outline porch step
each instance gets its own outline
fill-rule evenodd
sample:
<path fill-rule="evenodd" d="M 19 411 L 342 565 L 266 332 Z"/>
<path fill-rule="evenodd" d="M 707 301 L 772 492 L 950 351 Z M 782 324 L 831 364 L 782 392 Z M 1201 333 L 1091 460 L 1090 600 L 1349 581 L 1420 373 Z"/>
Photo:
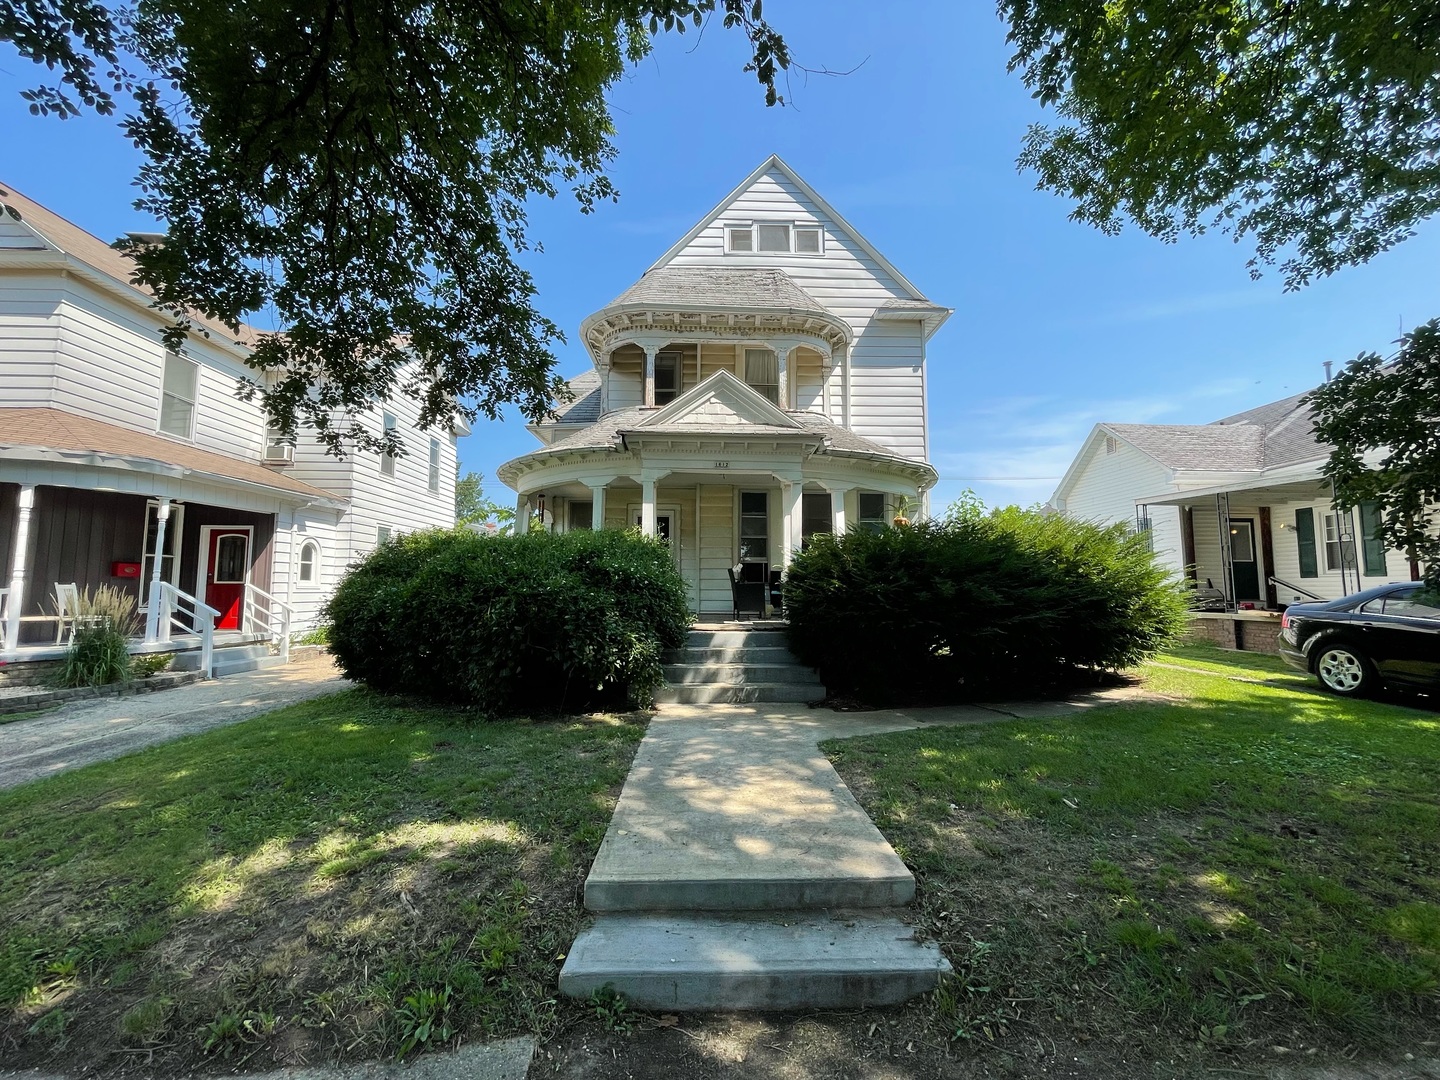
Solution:
<path fill-rule="evenodd" d="M 775 684 L 806 684 L 818 690 L 818 696 L 823 697 L 824 689 L 814 671 L 792 662 L 788 663 L 769 664 L 717 663 L 683 663 L 666 665 L 663 669 L 666 679 L 672 686 L 705 684 L 742 685 Z"/>
<path fill-rule="evenodd" d="M 217 677 L 280 666 L 284 664 L 284 659 L 272 653 L 269 644 L 242 644 L 215 648 L 213 652 L 213 674 Z M 201 650 L 196 649 L 176 653 L 170 670 L 183 671 L 199 670 L 201 658 Z"/>
<path fill-rule="evenodd" d="M 693 630 L 687 632 L 686 647 L 691 648 L 789 648 L 786 632 L 781 628 L 762 628 L 758 629 Z"/>
<path fill-rule="evenodd" d="M 559 978 L 561 992 L 582 999 L 607 985 L 637 1007 L 658 1010 L 852 1008 L 896 1004 L 934 988 L 951 968 L 934 944 L 916 942 L 913 930 L 894 914 L 879 912 L 770 911 L 735 915 L 642 914 L 601 916 L 575 940 Z"/>
<path fill-rule="evenodd" d="M 665 664 L 758 664 L 763 665 L 794 664 L 795 660 L 788 648 L 781 647 L 687 647 L 667 652 L 664 658 Z"/>
<path fill-rule="evenodd" d="M 655 691 L 655 702 L 665 704 L 739 704 L 791 702 L 804 703 L 820 700 L 825 697 L 825 688 L 818 684 L 778 683 L 753 683 L 740 685 L 716 684 L 699 684 L 669 685 Z"/>

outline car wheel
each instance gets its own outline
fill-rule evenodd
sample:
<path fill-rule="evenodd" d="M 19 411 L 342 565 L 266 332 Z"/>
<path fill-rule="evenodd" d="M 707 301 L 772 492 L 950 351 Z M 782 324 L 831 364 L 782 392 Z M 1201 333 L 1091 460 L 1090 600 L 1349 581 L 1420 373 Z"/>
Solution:
<path fill-rule="evenodd" d="M 1340 695 L 1354 697 L 1368 693 L 1374 682 L 1373 668 L 1367 658 L 1348 645 L 1338 644 L 1324 647 L 1320 652 L 1315 663 L 1315 673 L 1323 685 L 1332 692 Z"/>

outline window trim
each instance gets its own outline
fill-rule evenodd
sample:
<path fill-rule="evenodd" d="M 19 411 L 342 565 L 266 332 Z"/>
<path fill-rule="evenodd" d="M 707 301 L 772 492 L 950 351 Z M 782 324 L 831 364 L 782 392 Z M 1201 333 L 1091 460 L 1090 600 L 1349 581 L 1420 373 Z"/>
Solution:
<path fill-rule="evenodd" d="M 198 402 L 200 391 L 200 362 L 167 349 L 164 354 L 159 389 L 158 409 L 155 432 L 161 436 L 187 442 L 194 442 L 198 416 Z M 171 395 L 165 388 L 165 374 L 171 359 L 191 366 L 194 382 L 193 397 L 188 400 L 178 395 Z M 181 435 L 163 429 L 166 396 L 170 396 L 189 405 L 189 421 L 187 434 Z"/>
<path fill-rule="evenodd" d="M 728 221 L 723 224 L 724 238 L 723 248 L 726 255 L 755 256 L 765 256 L 791 255 L 805 258 L 816 258 L 825 256 L 827 230 L 822 222 L 812 219 L 792 219 L 759 219 Z M 759 227 L 763 226 L 783 226 L 787 231 L 787 247 L 783 249 L 760 249 L 759 244 Z M 796 245 L 796 231 L 814 231 L 817 235 L 817 251 L 799 251 Z M 732 238 L 733 233 L 747 234 L 750 239 L 748 248 L 735 248 Z"/>
<path fill-rule="evenodd" d="M 300 586 L 312 589 L 318 588 L 320 580 L 321 554 L 320 546 L 317 540 L 312 537 L 306 537 L 300 544 L 297 550 L 296 583 Z M 306 556 L 307 550 L 313 554 L 310 563 L 312 575 L 308 580 L 305 576 Z"/>

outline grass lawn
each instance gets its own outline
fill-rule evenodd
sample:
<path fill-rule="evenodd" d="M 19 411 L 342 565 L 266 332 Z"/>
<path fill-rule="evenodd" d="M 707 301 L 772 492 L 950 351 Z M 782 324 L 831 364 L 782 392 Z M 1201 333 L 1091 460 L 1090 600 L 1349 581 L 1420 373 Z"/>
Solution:
<path fill-rule="evenodd" d="M 237 725 L 0 793 L 0 1055 L 10 1067 L 34 1065 L 113 1072 L 143 1064 L 148 1075 L 187 1073 L 207 1055 L 248 1066 L 370 1058 L 466 1037 L 547 1031 L 554 1023 L 556 974 L 580 919 L 579 890 L 645 725 L 635 717 L 485 723 L 442 709 L 407 708 L 359 690 L 284 709 Z"/>
<path fill-rule="evenodd" d="M 1440 713 L 1387 703 L 1346 701 L 1312 690 L 1313 684 L 1263 685 L 1222 676 L 1268 679 L 1278 673 L 1275 658 L 1189 647 L 1168 655 L 1142 672 L 1149 687 L 1178 703 L 1114 707 L 1064 719 L 923 730 L 826 744 L 825 750 L 881 830 L 917 873 L 922 927 L 939 941 L 959 974 L 928 1006 L 940 1037 L 983 1047 L 1021 1073 L 1034 1047 L 1069 1047 L 1117 1063 L 1170 1062 L 1199 1068 L 1265 1063 L 1305 1051 L 1434 1055 L 1440 1031 Z"/>

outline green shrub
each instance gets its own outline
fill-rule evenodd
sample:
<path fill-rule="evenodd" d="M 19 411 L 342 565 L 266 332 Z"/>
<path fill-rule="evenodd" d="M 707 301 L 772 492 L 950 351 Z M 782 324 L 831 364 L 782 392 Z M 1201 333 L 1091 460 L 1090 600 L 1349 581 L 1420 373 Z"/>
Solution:
<path fill-rule="evenodd" d="M 413 533 L 388 542 L 350 569 L 326 607 L 331 652 L 346 675 L 378 690 L 473 705 L 490 714 L 552 712 L 647 702 L 662 680 L 661 651 L 680 645 L 689 621 L 684 586 L 665 544 L 632 533 L 575 531 L 560 536 L 536 531 L 515 537 L 487 537 L 465 530 Z"/>
<path fill-rule="evenodd" d="M 103 585 L 80 595 L 75 613 L 76 627 L 60 673 L 60 684 L 66 687 L 97 686 L 130 681 L 133 673 L 133 662 L 128 650 L 128 638 L 137 628 L 136 599 L 134 595 L 111 586 Z"/>
<path fill-rule="evenodd" d="M 940 702 L 974 696 L 1033 692 L 1042 683 L 1072 678 L 1079 669 L 1116 669 L 1133 665 L 1174 639 L 1186 626 L 1183 592 L 1154 560 L 1145 535 L 1134 535 L 1123 525 L 1108 527 L 1014 507 L 986 514 L 970 503 L 946 519 L 873 532 L 853 531 L 841 537 L 816 536 L 796 558 L 786 577 L 784 594 L 792 648 L 803 661 L 818 668 L 831 694 L 854 695 L 874 704 Z"/>

